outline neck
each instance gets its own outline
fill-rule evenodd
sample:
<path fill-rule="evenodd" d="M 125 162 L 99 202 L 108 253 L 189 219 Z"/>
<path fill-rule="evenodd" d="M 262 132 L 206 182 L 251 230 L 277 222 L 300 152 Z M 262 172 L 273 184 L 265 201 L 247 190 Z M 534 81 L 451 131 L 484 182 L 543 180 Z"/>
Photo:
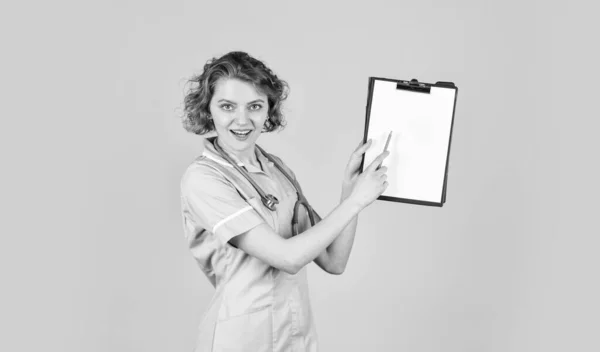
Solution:
<path fill-rule="evenodd" d="M 256 147 L 253 143 L 248 149 L 240 150 L 236 150 L 232 148 L 224 143 L 217 137 L 216 142 L 232 159 L 233 159 L 237 162 L 242 162 L 245 166 L 249 164 L 260 168 L 260 165 L 255 153 Z"/>

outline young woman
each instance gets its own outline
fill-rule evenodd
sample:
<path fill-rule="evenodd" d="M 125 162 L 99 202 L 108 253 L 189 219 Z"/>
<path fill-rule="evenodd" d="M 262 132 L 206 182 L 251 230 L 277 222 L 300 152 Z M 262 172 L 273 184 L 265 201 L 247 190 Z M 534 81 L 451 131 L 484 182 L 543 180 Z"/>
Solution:
<path fill-rule="evenodd" d="M 305 265 L 313 261 L 329 274 L 341 274 L 345 269 L 354 239 L 358 214 L 375 200 L 387 188 L 386 167 L 380 167 L 388 152 L 380 155 L 359 175 L 361 159 L 371 142 L 361 143 L 353 153 L 347 166 L 342 184 L 342 201 L 323 220 L 308 204 L 293 173 L 281 159 L 264 151 L 256 142 L 262 132 L 270 132 L 285 126 L 280 107 L 288 92 L 287 84 L 276 76 L 265 64 L 243 52 L 231 52 L 206 64 L 202 73 L 191 80 L 195 85 L 185 97 L 184 127 L 191 132 L 200 135 L 216 131 L 216 136 L 204 139 L 204 152 L 186 170 L 181 180 L 181 198 L 185 235 L 193 256 L 216 290 L 214 297 L 201 323 L 195 351 L 317 351 L 317 338 L 309 300 Z"/>

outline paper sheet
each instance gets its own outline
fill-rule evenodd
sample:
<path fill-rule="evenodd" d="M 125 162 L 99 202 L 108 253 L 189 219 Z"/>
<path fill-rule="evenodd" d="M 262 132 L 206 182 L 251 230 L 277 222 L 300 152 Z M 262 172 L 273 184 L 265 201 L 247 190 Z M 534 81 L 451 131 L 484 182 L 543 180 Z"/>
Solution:
<path fill-rule="evenodd" d="M 389 146 L 390 155 L 384 160 L 383 165 L 388 167 L 388 187 L 382 195 L 392 197 L 440 203 L 442 199 L 443 185 L 450 138 L 456 90 L 432 86 L 429 94 L 396 89 L 397 82 L 375 80 L 373 90 L 367 138 L 372 138 L 373 144 L 365 154 L 364 168 L 366 169 L 378 155 L 382 153 L 390 130 L 393 131 Z"/>

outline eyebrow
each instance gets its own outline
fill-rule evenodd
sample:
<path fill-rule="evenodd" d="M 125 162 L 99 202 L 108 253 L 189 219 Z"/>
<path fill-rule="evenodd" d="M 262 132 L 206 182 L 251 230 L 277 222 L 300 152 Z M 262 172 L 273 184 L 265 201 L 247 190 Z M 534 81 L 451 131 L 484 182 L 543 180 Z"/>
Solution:
<path fill-rule="evenodd" d="M 264 103 L 264 100 L 260 99 L 255 99 L 257 100 L 254 100 L 250 102 L 248 102 L 248 104 L 257 103 L 255 102 L 260 102 Z M 217 101 L 219 102 L 224 101 L 229 103 L 236 104 L 235 102 L 225 99 L 221 99 Z"/>

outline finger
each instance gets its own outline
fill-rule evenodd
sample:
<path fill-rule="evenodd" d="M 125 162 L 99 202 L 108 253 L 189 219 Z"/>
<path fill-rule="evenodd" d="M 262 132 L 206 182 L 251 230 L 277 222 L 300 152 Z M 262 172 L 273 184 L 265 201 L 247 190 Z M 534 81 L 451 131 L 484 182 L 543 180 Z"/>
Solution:
<path fill-rule="evenodd" d="M 381 154 L 373 160 L 373 161 L 369 166 L 367 170 L 372 172 L 374 171 L 381 166 L 381 164 L 383 161 L 390 153 L 389 151 L 385 151 L 385 152 Z"/>
<path fill-rule="evenodd" d="M 376 170 L 380 175 L 385 175 L 388 169 L 388 167 L 384 166 L 382 166 L 380 167 Z"/>
<path fill-rule="evenodd" d="M 357 151 L 364 143 L 365 145 L 364 140 L 361 140 L 357 147 L 356 147 L 354 151 Z"/>
<path fill-rule="evenodd" d="M 360 159 L 367 149 L 368 149 L 372 142 L 371 143 L 371 140 L 368 141 L 353 152 L 352 157 L 354 159 Z"/>
<path fill-rule="evenodd" d="M 372 144 L 372 139 L 370 139 L 358 150 L 360 150 L 360 154 L 363 154 Z"/>
<path fill-rule="evenodd" d="M 365 144 L 363 140 L 361 140 L 357 147 L 354 149 L 354 152 L 358 151 L 361 147 L 362 146 Z"/>
<path fill-rule="evenodd" d="M 360 150 L 365 149 L 371 144 L 371 139 L 369 139 L 365 144 L 362 140 L 360 143 L 357 147 L 356 149 L 355 147 L 354 153 L 358 153 Z"/>
<path fill-rule="evenodd" d="M 370 139 L 357 151 L 358 156 L 362 156 L 372 145 L 372 139 Z"/>
<path fill-rule="evenodd" d="M 378 176 L 382 176 L 386 174 L 387 168 L 387 167 L 381 165 L 377 167 L 376 167 L 374 171 L 373 172 L 374 175 Z"/>

